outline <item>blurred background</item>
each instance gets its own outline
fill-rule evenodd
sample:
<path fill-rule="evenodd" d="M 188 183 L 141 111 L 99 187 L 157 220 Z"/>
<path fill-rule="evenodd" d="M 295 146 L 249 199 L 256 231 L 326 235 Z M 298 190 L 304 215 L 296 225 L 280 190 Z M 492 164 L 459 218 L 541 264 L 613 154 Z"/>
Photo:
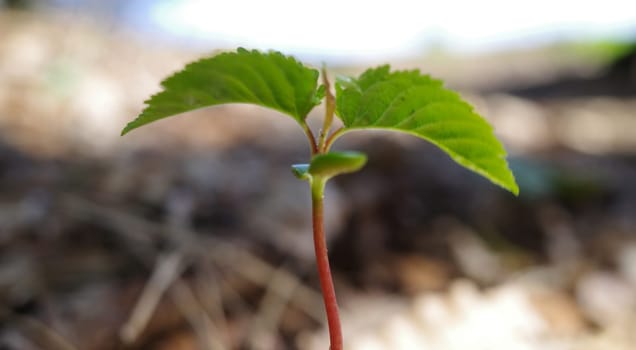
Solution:
<path fill-rule="evenodd" d="M 390 62 L 394 68 L 421 68 L 455 87 L 490 121 L 505 144 L 522 193 L 517 198 L 451 162 L 447 156 L 422 140 L 390 133 L 351 134 L 336 143 L 336 148 L 367 151 L 370 163 L 361 172 L 336 179 L 327 189 L 327 226 L 332 264 L 348 350 L 401 349 L 633 349 L 636 337 L 636 2 L 611 0 L 601 2 L 549 1 L 344 2 L 156 0 L 0 0 L 0 350 L 116 349 L 328 349 L 324 316 L 313 257 L 308 188 L 290 174 L 290 164 L 308 161 L 309 150 L 303 134 L 292 119 L 254 106 L 232 105 L 200 110 L 156 123 L 120 138 L 120 129 L 143 109 L 143 101 L 159 89 L 159 81 L 193 59 L 238 47 L 281 50 L 315 66 L 326 63 L 333 74 L 358 74 L 369 66 Z M 319 107 L 310 118 L 315 125 L 322 115 Z"/>

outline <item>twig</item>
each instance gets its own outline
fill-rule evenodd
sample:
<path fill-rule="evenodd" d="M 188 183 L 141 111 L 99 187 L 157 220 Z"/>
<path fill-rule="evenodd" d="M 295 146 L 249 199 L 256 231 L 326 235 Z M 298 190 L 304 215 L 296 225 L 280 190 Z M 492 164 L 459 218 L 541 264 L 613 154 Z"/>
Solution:
<path fill-rule="evenodd" d="M 88 215 L 101 220 L 105 225 L 109 225 L 125 239 L 132 239 L 136 242 L 146 241 L 146 246 L 151 245 L 153 240 L 148 238 L 171 240 L 181 240 L 186 242 L 174 242 L 176 246 L 182 246 L 184 251 L 192 255 L 200 257 L 210 257 L 218 264 L 233 270 L 244 278 L 253 283 L 266 287 L 269 282 L 268 276 L 272 275 L 276 269 L 261 259 L 229 242 L 208 235 L 204 235 L 190 229 L 157 224 L 143 218 L 115 208 L 100 205 L 76 196 L 66 194 L 61 200 L 70 212 L 83 218 Z M 317 321 L 323 323 L 324 317 L 320 304 L 322 299 L 321 295 L 313 289 L 301 283 L 298 278 L 289 272 L 285 272 L 284 277 L 298 284 L 296 291 L 290 301 L 295 306 Z M 145 260 L 149 260 L 154 257 L 148 255 L 150 251 L 139 249 L 139 253 L 144 255 Z M 276 292 L 283 295 L 287 293 L 284 289 L 275 286 Z M 207 244 L 202 244 L 200 237 L 206 237 Z"/>
<path fill-rule="evenodd" d="M 155 268 L 149 280 L 145 286 L 138 301 L 133 310 L 128 320 L 122 327 L 120 331 L 120 337 L 125 344 L 129 345 L 134 342 L 145 328 L 156 308 L 162 296 L 169 287 L 180 275 L 184 267 L 183 258 L 180 252 L 171 252 L 171 253 L 159 256 L 156 263 Z"/>
<path fill-rule="evenodd" d="M 223 305 L 223 298 L 222 293 L 219 287 L 221 284 L 219 277 L 214 273 L 210 271 L 204 271 L 209 269 L 204 269 L 203 274 L 197 274 L 197 277 L 195 281 L 194 290 L 196 295 L 214 323 L 218 325 L 219 335 L 220 336 L 228 333 L 228 324 Z M 227 344 L 227 338 L 225 342 Z"/>
<path fill-rule="evenodd" d="M 224 345 L 220 339 L 213 336 L 214 334 L 219 335 L 219 331 L 208 317 L 189 286 L 181 280 L 175 282 L 170 290 L 170 294 L 174 302 L 191 326 L 197 336 L 202 349 L 211 350 L 226 350 L 228 347 Z"/>
<path fill-rule="evenodd" d="M 288 291 L 285 286 L 296 285 L 295 290 L 291 297 L 290 302 L 318 322 L 323 323 L 325 320 L 321 305 L 321 294 L 303 284 L 292 274 L 285 270 L 278 270 L 267 264 L 261 264 L 257 258 L 245 251 L 240 249 L 224 249 L 211 256 L 219 265 L 223 265 L 233 269 L 243 277 L 249 281 L 265 287 L 270 287 L 275 292 L 280 295 L 287 295 Z M 270 282 L 270 276 L 276 274 L 282 283 L 273 285 Z"/>
<path fill-rule="evenodd" d="M 259 310 L 252 322 L 251 331 L 247 338 L 248 344 L 251 349 L 267 349 L 263 347 L 264 343 L 263 338 L 267 333 L 272 334 L 276 334 L 283 314 L 290 300 L 299 284 L 295 280 L 291 280 L 286 276 L 287 270 L 280 266 L 273 274 L 267 287 L 259 306 Z M 277 291 L 279 289 L 287 291 L 283 295 Z"/>

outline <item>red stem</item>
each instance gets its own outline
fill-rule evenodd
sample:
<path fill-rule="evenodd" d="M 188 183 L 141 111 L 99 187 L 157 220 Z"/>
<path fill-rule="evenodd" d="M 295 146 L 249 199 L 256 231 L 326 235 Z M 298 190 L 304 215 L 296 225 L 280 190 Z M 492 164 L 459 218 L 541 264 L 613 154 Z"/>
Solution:
<path fill-rule="evenodd" d="M 343 350 L 343 340 L 337 302 L 329 264 L 327 248 L 324 230 L 323 204 L 324 182 L 319 180 L 312 184 L 312 209 L 314 240 L 315 252 L 320 282 L 324 302 L 326 311 L 330 338 L 330 350 Z"/>
<path fill-rule="evenodd" d="M 313 133 L 309 127 L 305 122 L 302 126 L 310 144 L 311 152 L 312 156 L 318 153 L 318 146 L 316 142 L 316 139 Z"/>
<path fill-rule="evenodd" d="M 335 140 L 336 138 L 340 136 L 344 133 L 346 129 L 344 127 L 340 127 L 327 138 L 324 147 L 323 151 L 328 152 L 330 149 L 332 144 Z"/>

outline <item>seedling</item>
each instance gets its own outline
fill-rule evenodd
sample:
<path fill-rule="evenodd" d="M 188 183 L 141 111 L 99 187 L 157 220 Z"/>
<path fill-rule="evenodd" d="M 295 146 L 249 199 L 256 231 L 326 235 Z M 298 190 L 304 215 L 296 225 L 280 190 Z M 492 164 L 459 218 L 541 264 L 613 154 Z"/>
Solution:
<path fill-rule="evenodd" d="M 298 178 L 308 181 L 311 191 L 314 244 L 321 289 L 325 305 L 332 350 L 343 350 L 343 341 L 335 293 L 329 266 L 323 223 L 323 201 L 325 184 L 331 177 L 360 170 L 366 162 L 366 155 L 356 152 L 331 152 L 331 147 L 338 138 L 353 131 L 365 129 L 380 129 L 407 133 L 430 142 L 448 154 L 453 160 L 516 195 L 518 187 L 505 159 L 507 153 L 494 135 L 492 127 L 466 102 L 456 93 L 444 87 L 441 81 L 422 74 L 418 70 L 402 71 L 391 71 L 388 65 L 367 70 L 358 77 L 338 77 L 333 94 L 326 70 L 322 70 L 322 84 L 318 83 L 319 71 L 301 64 L 292 57 L 276 52 L 266 53 L 239 48 L 236 52 L 225 53 L 195 61 L 162 82 L 163 90 L 146 101 L 147 106 L 140 115 L 123 129 L 122 134 L 160 119 L 201 108 L 230 103 L 248 103 L 276 110 L 293 118 L 305 133 L 310 146 L 311 158 L 309 163 L 293 165 L 291 170 Z M 309 112 L 325 100 L 325 114 L 321 129 L 315 134 L 305 121 Z M 343 126 L 333 130 L 334 115 L 342 121 Z"/>

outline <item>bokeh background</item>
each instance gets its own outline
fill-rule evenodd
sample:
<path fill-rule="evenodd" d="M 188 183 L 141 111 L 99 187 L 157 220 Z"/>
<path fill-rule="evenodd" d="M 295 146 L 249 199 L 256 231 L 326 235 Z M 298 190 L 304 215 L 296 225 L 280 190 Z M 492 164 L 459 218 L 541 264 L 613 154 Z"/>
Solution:
<path fill-rule="evenodd" d="M 238 47 L 281 50 L 317 67 L 325 63 L 334 74 L 357 74 L 369 66 L 390 62 L 396 68 L 419 68 L 447 81 L 489 119 L 505 144 L 522 193 L 516 198 L 451 162 L 447 156 L 422 140 L 390 133 L 351 134 L 336 143 L 336 148 L 361 150 L 369 154 L 369 164 L 361 172 L 336 179 L 327 187 L 327 225 L 332 263 L 348 350 L 405 349 L 633 349 L 636 337 L 636 4 L 632 1 L 456 1 L 434 2 L 293 1 L 113 0 L 0 0 L 0 350 L 114 349 L 328 349 L 324 316 L 313 257 L 308 189 L 290 173 L 289 164 L 306 162 L 309 152 L 303 133 L 290 118 L 254 106 L 232 105 L 206 109 L 158 122 L 120 138 L 120 129 L 141 111 L 145 99 L 159 89 L 160 80 L 195 58 Z M 321 114 L 319 107 L 310 118 L 315 125 Z"/>

